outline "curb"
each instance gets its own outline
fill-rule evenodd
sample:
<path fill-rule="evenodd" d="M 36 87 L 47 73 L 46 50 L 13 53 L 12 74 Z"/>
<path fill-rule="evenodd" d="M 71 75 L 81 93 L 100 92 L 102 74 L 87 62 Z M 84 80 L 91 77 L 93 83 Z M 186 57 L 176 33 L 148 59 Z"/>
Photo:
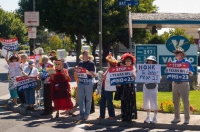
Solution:
<path fill-rule="evenodd" d="M 77 122 L 76 117 L 65 117 L 63 118 L 69 122 L 76 122 L 80 124 L 80 123 L 84 123 L 100 125 L 111 126 L 128 127 L 134 127 L 154 129 L 161 129 L 178 130 L 194 130 L 199 131 L 200 129 L 200 125 L 190 124 L 189 125 L 183 124 L 166 124 L 158 123 L 154 124 L 150 123 L 137 122 L 133 120 L 132 122 L 122 122 L 118 120 L 113 120 L 101 119 L 103 120 L 92 119 L 84 121 L 78 121 Z M 29 116 L 37 118 L 45 119 L 50 118 L 53 120 L 55 120 L 62 119 L 63 117 L 59 118 L 53 118 L 52 115 L 46 116 L 42 116 L 40 115 L 40 111 L 36 111 L 32 112 L 31 111 L 27 111 L 22 107 L 15 107 L 8 105 L 7 104 L 7 108 L 16 113 L 18 113 L 22 115 Z M 199 122 L 200 122 L 200 120 L 196 121 Z"/>

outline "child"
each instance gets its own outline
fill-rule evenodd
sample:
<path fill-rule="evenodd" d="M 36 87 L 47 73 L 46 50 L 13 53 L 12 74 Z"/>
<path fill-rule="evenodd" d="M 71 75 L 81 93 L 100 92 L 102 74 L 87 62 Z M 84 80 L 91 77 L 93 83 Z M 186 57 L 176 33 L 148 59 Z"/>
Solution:
<path fill-rule="evenodd" d="M 147 116 L 145 120 L 144 119 L 144 123 L 150 123 L 148 122 L 155 123 L 157 122 L 157 119 L 158 105 L 157 101 L 158 85 L 157 83 L 144 83 L 143 86 L 143 95 L 144 110 L 148 111 L 147 112 Z M 156 57 L 154 56 L 150 56 L 146 59 L 146 63 L 149 64 L 157 64 Z M 150 115 L 151 110 L 155 111 L 154 112 L 154 115 L 153 120 L 151 120 Z"/>

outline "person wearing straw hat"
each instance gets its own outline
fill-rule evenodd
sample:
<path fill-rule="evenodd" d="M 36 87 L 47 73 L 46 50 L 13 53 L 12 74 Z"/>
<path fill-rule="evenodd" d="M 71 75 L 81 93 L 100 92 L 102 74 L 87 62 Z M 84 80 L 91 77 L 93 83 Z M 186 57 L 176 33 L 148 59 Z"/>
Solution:
<path fill-rule="evenodd" d="M 184 117 L 185 119 L 184 124 L 189 124 L 190 117 L 189 100 L 189 95 L 190 87 L 189 82 L 177 82 L 173 81 L 172 84 L 172 92 L 174 107 L 174 119 L 170 122 L 173 123 L 177 123 L 181 121 L 180 118 L 180 98 L 182 99 L 184 107 Z M 178 47 L 174 52 L 174 53 L 176 60 L 172 61 L 175 63 L 188 63 L 189 65 L 189 75 L 192 76 L 193 76 L 194 69 L 189 61 L 185 59 L 186 55 L 184 51 L 181 47 Z M 167 72 L 167 70 L 164 71 Z"/>
<path fill-rule="evenodd" d="M 111 86 L 110 83 L 110 76 L 109 69 L 107 69 L 107 71 L 103 74 L 103 78 L 102 89 L 100 103 L 100 115 L 98 119 L 104 119 L 105 117 L 106 105 L 107 103 L 109 118 L 107 119 L 113 120 L 115 116 L 115 112 L 112 100 L 113 100 L 113 92 L 116 91 L 116 86 Z M 112 67 L 116 67 L 118 63 L 118 62 L 114 57 L 113 58 L 111 54 L 110 54 L 106 57 L 108 68 Z"/>
<path fill-rule="evenodd" d="M 147 112 L 147 116 L 145 120 L 144 119 L 144 123 L 156 123 L 157 121 L 158 104 L 157 98 L 158 88 L 158 84 L 156 83 L 144 83 L 143 86 L 143 104 L 144 110 L 148 111 Z M 157 64 L 156 57 L 154 56 L 148 56 L 146 60 L 146 64 Z M 154 111 L 154 115 L 153 120 L 151 120 L 150 115 L 151 110 Z"/>
<path fill-rule="evenodd" d="M 79 120 L 87 120 L 89 116 L 91 108 L 92 99 L 94 83 L 95 71 L 95 66 L 93 61 L 94 57 L 91 55 L 89 55 L 89 51 L 86 50 L 85 49 L 79 57 L 81 60 L 78 65 L 78 67 L 85 68 L 86 70 L 87 78 L 82 81 L 83 79 L 78 78 L 78 102 L 80 109 L 80 113 Z M 84 105 L 85 103 L 85 96 L 86 98 L 86 105 Z"/>
<path fill-rule="evenodd" d="M 56 56 L 56 51 L 54 50 L 53 49 L 50 53 L 51 57 L 49 59 L 53 62 L 58 60 L 58 58 Z"/>

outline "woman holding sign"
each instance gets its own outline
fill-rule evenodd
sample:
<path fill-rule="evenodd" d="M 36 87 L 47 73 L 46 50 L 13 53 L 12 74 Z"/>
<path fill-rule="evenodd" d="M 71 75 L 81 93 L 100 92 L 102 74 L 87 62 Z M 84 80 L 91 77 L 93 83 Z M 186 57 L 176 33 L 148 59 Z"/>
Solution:
<path fill-rule="evenodd" d="M 82 60 L 79 63 L 78 67 L 82 68 L 86 70 L 86 72 L 82 74 L 83 76 L 81 77 L 80 75 L 78 78 L 78 102 L 80 109 L 80 115 L 79 119 L 82 120 L 87 120 L 90 113 L 92 100 L 93 91 L 94 83 L 94 79 L 95 73 L 94 75 L 95 70 L 95 66 L 93 61 L 91 61 L 95 58 L 93 56 L 89 55 L 89 51 L 85 50 L 86 51 L 83 51 L 81 56 L 79 58 Z M 86 104 L 85 101 L 85 97 L 86 99 Z"/>
<path fill-rule="evenodd" d="M 35 90 L 33 87 L 32 89 L 28 89 L 24 91 L 27 105 L 28 105 L 26 109 L 28 112 L 28 110 L 32 111 L 34 110 L 35 98 Z M 34 67 L 34 61 L 30 61 L 29 60 L 28 65 L 24 70 L 23 72 L 22 72 L 24 76 L 34 77 L 38 77 L 39 76 L 39 72 L 37 68 Z"/>
<path fill-rule="evenodd" d="M 184 117 L 185 119 L 184 124 L 189 124 L 190 117 L 189 100 L 189 92 L 190 90 L 189 79 L 188 75 L 193 76 L 194 69 L 189 61 L 185 59 L 186 54 L 185 54 L 184 50 L 180 47 L 178 47 L 174 52 L 176 59 L 173 63 L 178 64 L 186 64 L 186 62 L 189 66 L 187 76 L 186 74 L 188 80 L 187 81 L 183 81 L 179 80 L 180 78 L 173 81 L 172 84 L 172 92 L 174 107 L 174 119 L 170 122 L 173 123 L 177 123 L 181 121 L 180 118 L 180 98 L 182 99 L 184 106 Z M 168 69 L 166 69 L 165 73 L 169 73 Z M 168 75 L 167 78 L 168 80 Z"/>
<path fill-rule="evenodd" d="M 129 122 L 133 119 L 137 119 L 137 115 L 136 100 L 135 86 L 132 82 L 132 84 L 122 84 L 120 87 L 122 88 L 121 103 L 121 115 L 122 121 L 129 121 Z M 128 53 L 125 53 L 122 57 L 122 62 L 124 66 L 133 66 L 133 76 L 134 80 L 136 76 L 135 70 L 136 72 L 134 65 L 135 61 L 136 61 L 135 57 Z"/>
<path fill-rule="evenodd" d="M 112 86 L 110 84 L 110 74 L 108 70 L 103 74 L 103 81 L 101 94 L 100 105 L 100 117 L 97 119 L 104 119 L 105 117 L 106 103 L 108 108 L 109 118 L 107 118 L 111 120 L 115 117 L 115 113 L 113 104 L 112 99 L 113 101 L 113 92 L 116 91 L 116 85 Z M 109 54 L 106 58 L 108 66 L 108 68 L 115 67 L 116 67 L 118 62 L 113 56 Z"/>
<path fill-rule="evenodd" d="M 143 86 L 143 102 L 144 110 L 148 111 L 147 112 L 147 116 L 145 120 L 143 121 L 146 123 L 150 123 L 148 122 L 155 123 L 157 122 L 157 120 L 158 105 L 157 98 L 158 88 L 158 84 L 156 83 L 144 83 Z M 146 60 L 146 64 L 157 64 L 156 57 L 154 56 L 149 56 Z M 151 110 L 155 111 L 154 112 L 154 115 L 153 120 L 151 120 L 150 115 Z"/>
<path fill-rule="evenodd" d="M 52 99 L 54 103 L 54 110 L 56 110 L 57 111 L 56 116 L 57 119 L 59 116 L 59 110 L 69 110 L 73 108 L 73 104 L 71 100 L 70 88 L 69 81 L 71 80 L 68 73 L 68 70 L 63 68 L 63 61 L 57 60 L 59 61 L 54 61 L 55 65 L 55 74 L 51 74 L 50 76 L 51 80 L 52 92 Z"/>
<path fill-rule="evenodd" d="M 12 101 L 12 104 L 10 105 L 17 105 L 17 97 L 18 99 L 17 89 L 14 83 L 15 81 L 15 77 L 17 76 L 21 76 L 22 74 L 22 68 L 21 70 L 20 65 L 21 59 L 19 55 L 15 53 L 13 53 L 13 54 L 9 59 L 8 53 L 9 55 L 9 51 L 8 50 L 5 58 L 5 59 L 7 63 L 9 66 L 9 70 L 8 72 L 10 77 L 9 84 L 9 90 Z"/>

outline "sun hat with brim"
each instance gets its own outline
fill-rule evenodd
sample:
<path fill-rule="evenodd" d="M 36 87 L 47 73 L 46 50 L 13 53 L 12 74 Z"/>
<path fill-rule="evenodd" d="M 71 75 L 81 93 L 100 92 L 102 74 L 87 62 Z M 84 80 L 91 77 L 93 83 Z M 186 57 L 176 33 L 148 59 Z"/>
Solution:
<path fill-rule="evenodd" d="M 146 61 L 151 60 L 157 62 L 156 57 L 154 56 L 150 56 L 146 58 Z"/>
<path fill-rule="evenodd" d="M 93 55 L 89 55 L 89 60 L 91 61 L 95 60 L 94 59 Z M 83 60 L 83 55 L 80 55 L 79 58 L 81 60 Z"/>
<path fill-rule="evenodd" d="M 55 52 L 57 51 L 53 50 L 49 53 L 57 53 Z"/>
<path fill-rule="evenodd" d="M 34 65 L 34 61 L 30 60 L 28 63 L 28 65 Z"/>
<path fill-rule="evenodd" d="M 182 53 L 185 58 L 186 55 L 184 51 L 185 50 L 180 47 L 177 48 L 177 49 L 172 52 L 175 54 L 177 54 Z"/>

